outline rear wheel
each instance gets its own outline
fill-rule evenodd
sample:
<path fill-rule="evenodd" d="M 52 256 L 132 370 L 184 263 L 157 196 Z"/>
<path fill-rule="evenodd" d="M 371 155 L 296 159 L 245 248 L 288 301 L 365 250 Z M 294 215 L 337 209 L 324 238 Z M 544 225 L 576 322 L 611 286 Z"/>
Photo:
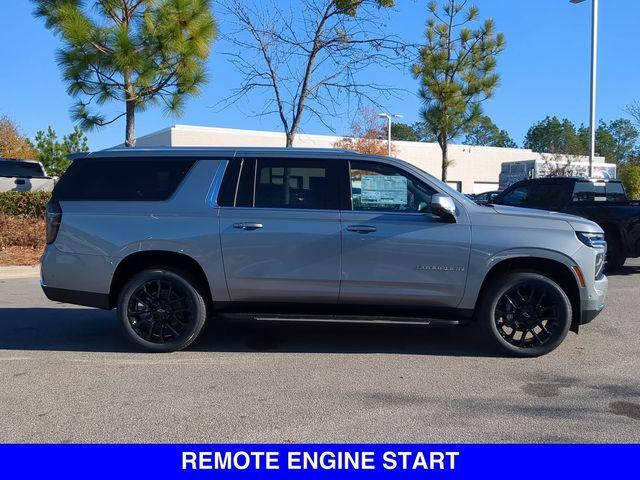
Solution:
<path fill-rule="evenodd" d="M 119 295 L 118 306 L 118 316 L 129 339 L 138 347 L 151 352 L 170 352 L 186 348 L 198 337 L 206 321 L 207 315 L 206 303 L 196 284 L 185 273 L 163 269 L 150 269 L 138 273 L 126 284 Z"/>
<path fill-rule="evenodd" d="M 503 353 L 525 357 L 535 357 L 549 353 L 560 345 L 570 329 L 572 314 L 571 302 L 561 287 L 551 279 L 541 274 L 530 272 L 520 272 L 509 274 L 493 281 L 487 290 L 479 314 L 479 321 L 489 342 Z"/>

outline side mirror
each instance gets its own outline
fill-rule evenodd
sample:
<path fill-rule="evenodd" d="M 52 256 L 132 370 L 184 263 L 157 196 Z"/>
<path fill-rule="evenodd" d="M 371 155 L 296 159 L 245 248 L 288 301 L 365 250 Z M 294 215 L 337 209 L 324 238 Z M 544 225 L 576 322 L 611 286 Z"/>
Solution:
<path fill-rule="evenodd" d="M 452 198 L 446 195 L 442 194 L 433 194 L 431 202 L 431 212 L 435 215 L 441 218 L 449 221 L 455 224 L 456 220 L 456 207 L 455 203 Z"/>

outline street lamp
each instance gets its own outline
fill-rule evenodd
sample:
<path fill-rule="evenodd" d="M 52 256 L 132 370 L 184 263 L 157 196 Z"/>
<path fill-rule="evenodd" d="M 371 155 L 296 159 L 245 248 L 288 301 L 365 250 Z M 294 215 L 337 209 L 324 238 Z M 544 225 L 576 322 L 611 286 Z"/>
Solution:
<path fill-rule="evenodd" d="M 391 136 L 392 118 L 402 118 L 402 115 L 397 114 L 393 114 L 381 113 L 379 115 L 380 118 L 386 118 L 388 122 L 388 156 L 391 156 L 391 143 L 392 141 Z"/>
<path fill-rule="evenodd" d="M 590 114 L 590 141 L 589 164 L 589 176 L 593 178 L 593 163 L 595 155 L 596 133 L 596 97 L 597 75 L 597 58 L 598 36 L 598 8 L 599 0 L 592 0 L 592 41 L 591 64 L 591 91 Z M 570 0 L 571 3 L 577 4 L 585 2 L 587 0 Z"/>

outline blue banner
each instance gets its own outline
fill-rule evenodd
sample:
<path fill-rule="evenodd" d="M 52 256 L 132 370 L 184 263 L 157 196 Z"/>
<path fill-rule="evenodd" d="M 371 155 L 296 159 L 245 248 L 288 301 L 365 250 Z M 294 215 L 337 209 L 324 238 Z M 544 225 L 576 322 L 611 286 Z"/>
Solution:
<path fill-rule="evenodd" d="M 212 445 L 0 445 L 0 478 L 129 479 L 166 479 L 187 478 L 250 480 L 357 479 L 365 480 L 402 479 L 473 479 L 484 478 L 517 480 L 615 478 L 639 478 L 637 460 L 640 456 L 640 445 L 380 445 L 335 444 L 289 445 Z"/>

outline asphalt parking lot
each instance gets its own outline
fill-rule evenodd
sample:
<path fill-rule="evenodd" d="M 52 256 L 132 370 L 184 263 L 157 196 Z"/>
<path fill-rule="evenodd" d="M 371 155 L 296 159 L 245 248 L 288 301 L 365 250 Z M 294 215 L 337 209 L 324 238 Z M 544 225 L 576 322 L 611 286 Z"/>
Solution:
<path fill-rule="evenodd" d="M 40 291 L 37 279 L 0 279 L 0 442 L 558 442 L 640 442 L 640 261 L 633 261 L 618 275 L 612 276 L 607 310 L 577 336 L 572 333 L 558 350 L 543 358 L 529 360 L 493 357 L 467 330 L 395 326 L 259 323 L 248 321 L 212 323 L 203 336 L 189 351 L 164 355 L 138 354 L 125 342 L 114 313 L 48 302 Z"/>

